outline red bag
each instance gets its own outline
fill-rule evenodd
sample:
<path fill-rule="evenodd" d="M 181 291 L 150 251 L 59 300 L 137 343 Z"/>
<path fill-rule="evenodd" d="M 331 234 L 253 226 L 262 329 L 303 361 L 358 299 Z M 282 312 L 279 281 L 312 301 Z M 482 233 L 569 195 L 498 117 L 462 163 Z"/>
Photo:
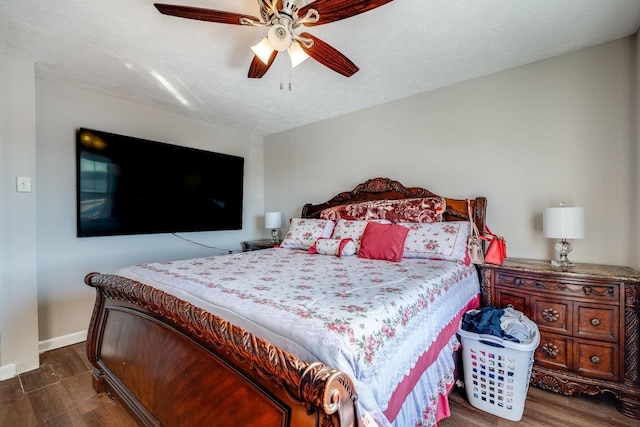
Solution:
<path fill-rule="evenodd" d="M 486 226 L 487 231 L 485 235 L 489 240 L 490 242 L 484 258 L 486 263 L 502 265 L 504 260 L 507 256 L 506 249 L 506 242 L 502 236 L 498 236 L 491 232 L 488 226 Z"/>

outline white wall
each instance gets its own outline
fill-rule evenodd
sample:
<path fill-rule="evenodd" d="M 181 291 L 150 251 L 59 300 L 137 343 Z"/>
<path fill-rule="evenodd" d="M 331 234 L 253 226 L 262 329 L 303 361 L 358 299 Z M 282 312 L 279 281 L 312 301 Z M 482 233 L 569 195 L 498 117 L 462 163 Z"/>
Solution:
<path fill-rule="evenodd" d="M 36 175 L 35 152 L 36 148 L 34 63 L 0 54 L 0 335 L 0 380 L 37 367 L 39 363 L 38 352 L 36 258 L 36 230 L 35 225 L 36 203 L 36 192 L 16 193 L 16 176 L 25 176 L 35 180 Z"/>
<path fill-rule="evenodd" d="M 36 83 L 37 127 L 37 254 L 39 329 L 40 340 L 44 342 L 44 348 L 57 347 L 69 334 L 72 342 L 82 339 L 88 324 L 95 296 L 94 290 L 83 284 L 83 278 L 89 271 L 112 272 L 118 268 L 135 263 L 215 255 L 226 253 L 193 245 L 169 234 L 80 238 L 76 237 L 75 129 L 83 127 L 245 157 L 244 205 L 243 230 L 193 233 L 181 233 L 184 237 L 219 248 L 240 250 L 242 240 L 264 236 L 264 226 L 260 227 L 264 212 L 263 179 L 263 138 L 258 136 L 105 96 L 38 79 Z"/>
<path fill-rule="evenodd" d="M 628 265 L 637 263 L 632 255 L 636 242 L 634 238 L 637 158 L 634 154 L 636 117 L 634 111 L 635 38 L 630 37 L 372 108 L 266 137 L 265 142 L 265 196 L 270 208 L 282 209 L 288 216 L 297 216 L 305 202 L 319 203 L 368 179 L 378 176 L 393 178 L 408 186 L 423 186 L 438 194 L 458 198 L 485 195 L 488 199 L 488 223 L 494 231 L 506 237 L 509 256 L 548 259 L 553 256 L 553 242 L 542 237 L 541 214 L 543 208 L 557 206 L 561 202 L 585 208 L 587 238 L 575 241 L 570 260 Z"/>

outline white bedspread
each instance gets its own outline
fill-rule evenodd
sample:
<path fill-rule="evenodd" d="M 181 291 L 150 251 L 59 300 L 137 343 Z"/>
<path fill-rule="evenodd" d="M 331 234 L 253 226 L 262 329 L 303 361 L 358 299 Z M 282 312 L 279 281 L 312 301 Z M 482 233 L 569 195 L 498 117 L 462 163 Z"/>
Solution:
<path fill-rule="evenodd" d="M 442 330 L 480 291 L 475 267 L 447 261 L 404 259 L 398 263 L 383 261 L 309 254 L 305 252 L 283 249 L 270 249 L 225 256 L 131 266 L 120 270 L 116 274 L 154 286 L 224 318 L 306 361 L 319 360 L 336 369 L 342 370 L 354 380 L 361 407 L 382 425 L 390 425 L 383 414 L 398 385 L 416 364 L 416 360 L 426 352 Z M 456 343 L 448 339 L 447 348 L 449 353 Z M 433 366 L 432 370 L 449 368 Z"/>

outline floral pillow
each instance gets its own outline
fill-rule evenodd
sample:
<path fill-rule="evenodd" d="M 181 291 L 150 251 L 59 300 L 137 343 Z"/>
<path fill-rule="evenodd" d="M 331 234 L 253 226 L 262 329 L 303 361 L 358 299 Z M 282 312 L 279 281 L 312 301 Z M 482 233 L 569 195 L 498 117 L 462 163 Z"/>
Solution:
<path fill-rule="evenodd" d="M 355 245 L 356 253 L 359 251 L 361 238 L 369 221 L 363 220 L 353 220 L 339 219 L 336 223 L 332 237 L 335 239 L 352 239 Z M 375 220 L 375 222 L 384 223 L 391 223 L 387 220 Z"/>
<path fill-rule="evenodd" d="M 468 265 L 470 261 L 468 257 L 467 246 L 467 242 L 470 230 L 470 223 L 467 221 L 451 221 L 451 222 L 412 224 L 405 223 L 399 224 L 410 229 L 405 240 L 403 258 L 417 258 L 440 259 L 462 262 Z"/>
<path fill-rule="evenodd" d="M 435 196 L 435 197 L 405 199 L 395 200 L 376 200 L 334 207 L 325 209 L 320 213 L 320 217 L 324 219 L 336 220 L 341 219 L 360 220 L 386 219 L 392 222 L 401 222 L 422 223 L 441 222 L 444 213 L 446 209 L 446 203 L 444 198 Z"/>
<path fill-rule="evenodd" d="M 356 254 L 356 248 L 354 242 L 351 238 L 339 239 L 331 239 L 319 238 L 312 247 L 309 248 L 309 253 L 313 254 L 332 255 L 340 257 L 343 256 L 350 256 Z"/>
<path fill-rule="evenodd" d="M 319 238 L 327 238 L 331 237 L 335 225 L 334 221 L 322 219 L 312 219 L 292 218 L 289 230 L 280 245 L 283 248 L 308 250 Z"/>

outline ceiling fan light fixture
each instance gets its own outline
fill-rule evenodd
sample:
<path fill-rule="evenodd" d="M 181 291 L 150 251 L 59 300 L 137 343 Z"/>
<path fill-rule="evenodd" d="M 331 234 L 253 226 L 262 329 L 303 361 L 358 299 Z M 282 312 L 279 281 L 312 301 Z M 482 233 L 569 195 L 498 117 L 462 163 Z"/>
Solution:
<path fill-rule="evenodd" d="M 298 65 L 306 60 L 309 56 L 302 48 L 298 42 L 294 42 L 288 49 L 289 56 L 291 61 L 292 68 L 294 68 Z"/>
<path fill-rule="evenodd" d="M 252 50 L 255 54 L 264 64 L 268 64 L 270 57 L 274 50 L 269 40 L 265 37 L 257 44 L 251 47 Z"/>
<path fill-rule="evenodd" d="M 289 31 L 285 26 L 280 24 L 276 24 L 269 29 L 267 37 L 273 48 L 279 52 L 288 49 L 292 41 L 292 37 Z"/>

